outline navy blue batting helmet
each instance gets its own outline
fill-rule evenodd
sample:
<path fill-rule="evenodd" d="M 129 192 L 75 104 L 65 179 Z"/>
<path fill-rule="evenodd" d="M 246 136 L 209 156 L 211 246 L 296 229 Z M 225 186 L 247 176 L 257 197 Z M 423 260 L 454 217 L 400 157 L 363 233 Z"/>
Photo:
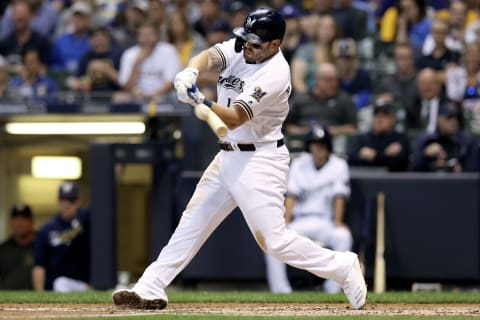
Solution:
<path fill-rule="evenodd" d="M 285 32 L 286 26 L 285 20 L 281 13 L 274 9 L 268 8 L 262 8 L 252 11 L 246 18 L 243 27 L 235 28 L 233 32 L 235 36 L 247 42 L 258 44 L 276 39 L 283 40 Z"/>
<path fill-rule="evenodd" d="M 332 150 L 332 139 L 331 135 L 326 127 L 321 125 L 314 125 L 311 129 L 306 135 L 304 140 L 305 150 L 308 152 L 310 152 L 309 148 L 311 143 L 322 143 L 326 145 L 328 150 L 331 152 Z"/>

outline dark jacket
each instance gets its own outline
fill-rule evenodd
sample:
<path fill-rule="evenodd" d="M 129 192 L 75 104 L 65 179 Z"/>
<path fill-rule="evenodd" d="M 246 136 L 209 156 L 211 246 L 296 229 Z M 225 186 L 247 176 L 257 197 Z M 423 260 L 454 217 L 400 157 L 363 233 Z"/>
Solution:
<path fill-rule="evenodd" d="M 413 155 L 413 161 L 412 170 L 417 171 L 452 171 L 456 163 L 460 164 L 463 172 L 471 172 L 479 170 L 479 151 L 478 142 L 469 134 L 463 131 L 459 131 L 457 134 L 451 137 L 447 136 L 443 136 L 437 132 L 430 134 L 426 133 L 418 138 Z M 435 162 L 438 158 L 425 156 L 424 149 L 433 143 L 439 143 L 447 153 L 447 158 L 446 165 L 442 167 L 435 166 Z"/>
<path fill-rule="evenodd" d="M 357 137 L 349 152 L 348 161 L 350 165 L 357 166 L 364 166 L 387 167 L 389 171 L 407 171 L 409 163 L 410 145 L 408 138 L 405 134 L 394 131 L 387 135 L 375 135 L 372 131 L 358 136 Z M 362 147 L 368 147 L 374 149 L 377 153 L 373 161 L 367 161 L 359 157 L 359 152 Z M 399 154 L 392 156 L 385 155 L 385 149 L 391 144 L 396 142 L 400 143 L 402 149 Z"/>
<path fill-rule="evenodd" d="M 310 93 L 300 94 L 295 95 L 291 100 L 291 108 L 285 123 L 288 124 L 293 124 L 301 126 L 309 126 L 313 124 L 321 124 L 326 126 L 352 124 L 352 125 L 356 126 L 357 122 L 357 111 L 350 95 L 341 90 L 336 95 L 327 99 L 321 99 Z"/>

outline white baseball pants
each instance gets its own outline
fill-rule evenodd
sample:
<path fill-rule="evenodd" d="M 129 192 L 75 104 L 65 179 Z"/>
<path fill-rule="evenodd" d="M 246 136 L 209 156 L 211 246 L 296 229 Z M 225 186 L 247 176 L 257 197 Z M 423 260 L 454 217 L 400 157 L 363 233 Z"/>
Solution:
<path fill-rule="evenodd" d="M 285 227 L 284 212 L 284 198 L 289 162 L 290 158 L 286 146 L 278 148 L 274 142 L 254 152 L 228 151 L 220 151 L 208 167 L 201 178 L 191 199 L 167 245 L 162 249 L 156 261 L 149 265 L 133 289 L 156 296 L 164 296 L 164 290 L 193 258 L 205 241 L 223 220 L 238 206 L 258 244 L 265 252 L 294 267 L 307 270 L 319 277 L 331 279 L 343 283 L 353 263 L 354 256 L 322 248 L 308 239 Z"/>
<path fill-rule="evenodd" d="M 287 227 L 292 230 L 303 236 L 313 240 L 318 243 L 339 252 L 343 252 L 351 250 L 353 240 L 350 231 L 345 227 L 336 227 L 329 217 L 323 217 L 311 215 L 310 216 L 300 217 L 292 221 Z M 271 292 L 276 293 L 290 293 L 292 290 L 288 278 L 286 265 L 281 261 L 268 254 L 265 254 L 265 259 L 268 285 Z M 329 279 L 324 282 L 324 291 L 334 293 L 341 291 L 341 285 L 337 282 Z"/>

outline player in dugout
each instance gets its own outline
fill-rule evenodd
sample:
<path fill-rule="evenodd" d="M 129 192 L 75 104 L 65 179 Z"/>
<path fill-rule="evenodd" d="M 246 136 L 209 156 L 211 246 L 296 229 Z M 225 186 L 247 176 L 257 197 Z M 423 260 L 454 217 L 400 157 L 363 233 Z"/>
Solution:
<path fill-rule="evenodd" d="M 288 228 L 323 245 L 336 251 L 345 252 L 351 250 L 353 242 L 352 234 L 344 222 L 347 201 L 350 196 L 350 182 L 348 165 L 346 161 L 332 153 L 332 137 L 327 128 L 320 125 L 314 125 L 307 134 L 305 138 L 305 153 L 294 159 L 289 172 L 285 205 L 285 218 Z M 292 293 L 292 287 L 288 278 L 286 265 L 270 255 L 266 254 L 265 259 L 268 283 L 271 293 Z M 337 293 L 341 291 L 341 284 L 331 279 L 327 279 L 323 284 L 324 291 L 328 293 Z"/>

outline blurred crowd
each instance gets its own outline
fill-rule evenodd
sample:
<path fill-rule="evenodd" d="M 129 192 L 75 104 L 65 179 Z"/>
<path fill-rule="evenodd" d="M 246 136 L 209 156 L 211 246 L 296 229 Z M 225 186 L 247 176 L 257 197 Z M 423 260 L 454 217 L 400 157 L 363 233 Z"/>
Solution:
<path fill-rule="evenodd" d="M 87 95 L 92 99 L 115 104 L 160 102 L 175 97 L 173 79 L 191 57 L 213 44 L 232 38 L 232 29 L 242 25 L 245 17 L 252 8 L 269 6 L 278 9 L 286 18 L 288 28 L 281 48 L 291 67 L 293 88 L 290 114 L 285 127 L 286 139 L 304 135 L 313 124 L 326 125 L 334 138 L 347 137 L 341 144 L 334 144 L 335 151 L 349 156 L 352 165 L 385 166 L 391 170 L 450 171 L 477 171 L 480 166 L 477 137 L 480 133 L 480 2 L 476 0 L 248 0 L 5 0 L 0 5 L 0 99 L 54 103 L 66 92 Z M 214 99 L 218 75 L 205 73 L 197 81 L 207 97 Z M 404 157 L 399 163 L 390 164 L 400 155 Z"/>

